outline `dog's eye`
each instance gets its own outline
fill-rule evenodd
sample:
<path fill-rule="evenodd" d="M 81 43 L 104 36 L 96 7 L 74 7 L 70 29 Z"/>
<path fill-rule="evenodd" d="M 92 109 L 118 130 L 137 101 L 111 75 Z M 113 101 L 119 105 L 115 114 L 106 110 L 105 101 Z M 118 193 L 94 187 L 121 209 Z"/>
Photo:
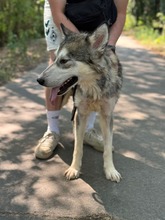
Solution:
<path fill-rule="evenodd" d="M 66 59 L 61 59 L 60 62 L 60 64 L 65 64 L 70 60 Z"/>

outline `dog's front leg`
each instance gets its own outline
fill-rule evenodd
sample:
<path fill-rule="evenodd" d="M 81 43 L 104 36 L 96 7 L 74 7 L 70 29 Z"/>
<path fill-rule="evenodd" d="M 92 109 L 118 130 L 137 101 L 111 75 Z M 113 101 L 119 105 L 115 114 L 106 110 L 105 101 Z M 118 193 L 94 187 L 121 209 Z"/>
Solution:
<path fill-rule="evenodd" d="M 116 170 L 113 161 L 112 147 L 113 131 L 113 115 L 109 116 L 108 116 L 104 114 L 100 116 L 100 124 L 102 132 L 102 133 L 104 140 L 104 151 L 103 155 L 104 163 L 104 169 L 106 177 L 106 178 L 111 180 L 112 181 L 119 182 L 121 178 L 121 177 L 120 173 Z"/>
<path fill-rule="evenodd" d="M 82 162 L 83 150 L 83 142 L 86 125 L 87 117 L 86 115 L 77 114 L 77 112 L 75 116 L 74 127 L 74 134 L 75 140 L 74 145 L 74 149 L 72 162 L 70 168 L 66 170 L 65 175 L 67 179 L 72 180 L 70 179 L 75 179 L 79 177 L 80 173 L 81 166 Z"/>

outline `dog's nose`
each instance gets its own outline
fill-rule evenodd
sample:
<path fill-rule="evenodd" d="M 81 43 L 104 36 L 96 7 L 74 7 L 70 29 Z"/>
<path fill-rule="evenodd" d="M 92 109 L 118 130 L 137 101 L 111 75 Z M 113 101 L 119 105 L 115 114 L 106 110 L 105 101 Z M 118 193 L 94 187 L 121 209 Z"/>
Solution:
<path fill-rule="evenodd" d="M 37 80 L 40 85 L 44 85 L 45 81 L 43 78 L 37 78 Z"/>

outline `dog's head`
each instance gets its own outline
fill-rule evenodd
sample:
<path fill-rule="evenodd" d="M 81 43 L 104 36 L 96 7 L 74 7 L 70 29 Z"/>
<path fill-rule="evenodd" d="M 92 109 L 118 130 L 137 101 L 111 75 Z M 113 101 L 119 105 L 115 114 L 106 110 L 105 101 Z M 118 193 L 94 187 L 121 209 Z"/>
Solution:
<path fill-rule="evenodd" d="M 105 48 L 108 42 L 109 35 L 108 32 L 108 28 L 106 24 L 103 24 L 95 30 L 92 34 L 82 33 L 74 33 L 72 32 L 62 25 L 61 26 L 63 34 L 63 40 L 59 46 L 58 50 L 56 52 L 56 58 L 53 64 L 51 65 L 45 70 L 40 74 L 37 80 L 41 85 L 54 88 L 55 95 L 61 95 L 65 94 L 68 90 L 81 81 L 86 80 L 86 81 L 90 80 L 91 73 L 97 75 L 96 71 L 92 67 L 93 61 L 97 64 L 99 63 L 104 53 Z"/>

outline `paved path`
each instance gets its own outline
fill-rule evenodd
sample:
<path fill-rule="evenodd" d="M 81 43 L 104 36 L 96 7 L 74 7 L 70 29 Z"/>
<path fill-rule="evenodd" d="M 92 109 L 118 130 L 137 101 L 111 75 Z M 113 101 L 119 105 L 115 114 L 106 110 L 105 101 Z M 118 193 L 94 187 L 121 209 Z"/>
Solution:
<path fill-rule="evenodd" d="M 13 220 L 17 219 L 24 220 L 70 219 L 74 218 L 79 219 L 111 219 L 108 215 L 121 220 L 165 220 L 165 142 L 164 138 L 165 132 L 165 117 L 164 110 L 165 84 L 164 80 L 165 70 L 165 60 L 146 50 L 128 37 L 123 36 L 119 41 L 118 46 L 118 51 L 124 70 L 124 84 L 122 94 L 115 111 L 114 132 L 114 143 L 115 149 L 114 158 L 117 169 L 121 172 L 123 179 L 119 184 L 113 183 L 105 179 L 102 167 L 102 154 L 93 150 L 89 146 L 85 146 L 84 152 L 82 172 L 81 178 L 75 181 L 66 181 L 62 175 L 71 162 L 73 147 L 72 125 L 70 121 L 71 102 L 62 111 L 60 128 L 62 132 L 61 140 L 61 144 L 55 151 L 53 157 L 46 161 L 34 159 L 34 147 L 37 141 L 42 135 L 46 128 L 46 123 L 43 93 L 43 88 L 36 83 L 36 76 L 46 67 L 46 63 L 40 65 L 35 69 L 27 73 L 22 77 L 0 88 L 0 196 L 0 220 Z"/>

